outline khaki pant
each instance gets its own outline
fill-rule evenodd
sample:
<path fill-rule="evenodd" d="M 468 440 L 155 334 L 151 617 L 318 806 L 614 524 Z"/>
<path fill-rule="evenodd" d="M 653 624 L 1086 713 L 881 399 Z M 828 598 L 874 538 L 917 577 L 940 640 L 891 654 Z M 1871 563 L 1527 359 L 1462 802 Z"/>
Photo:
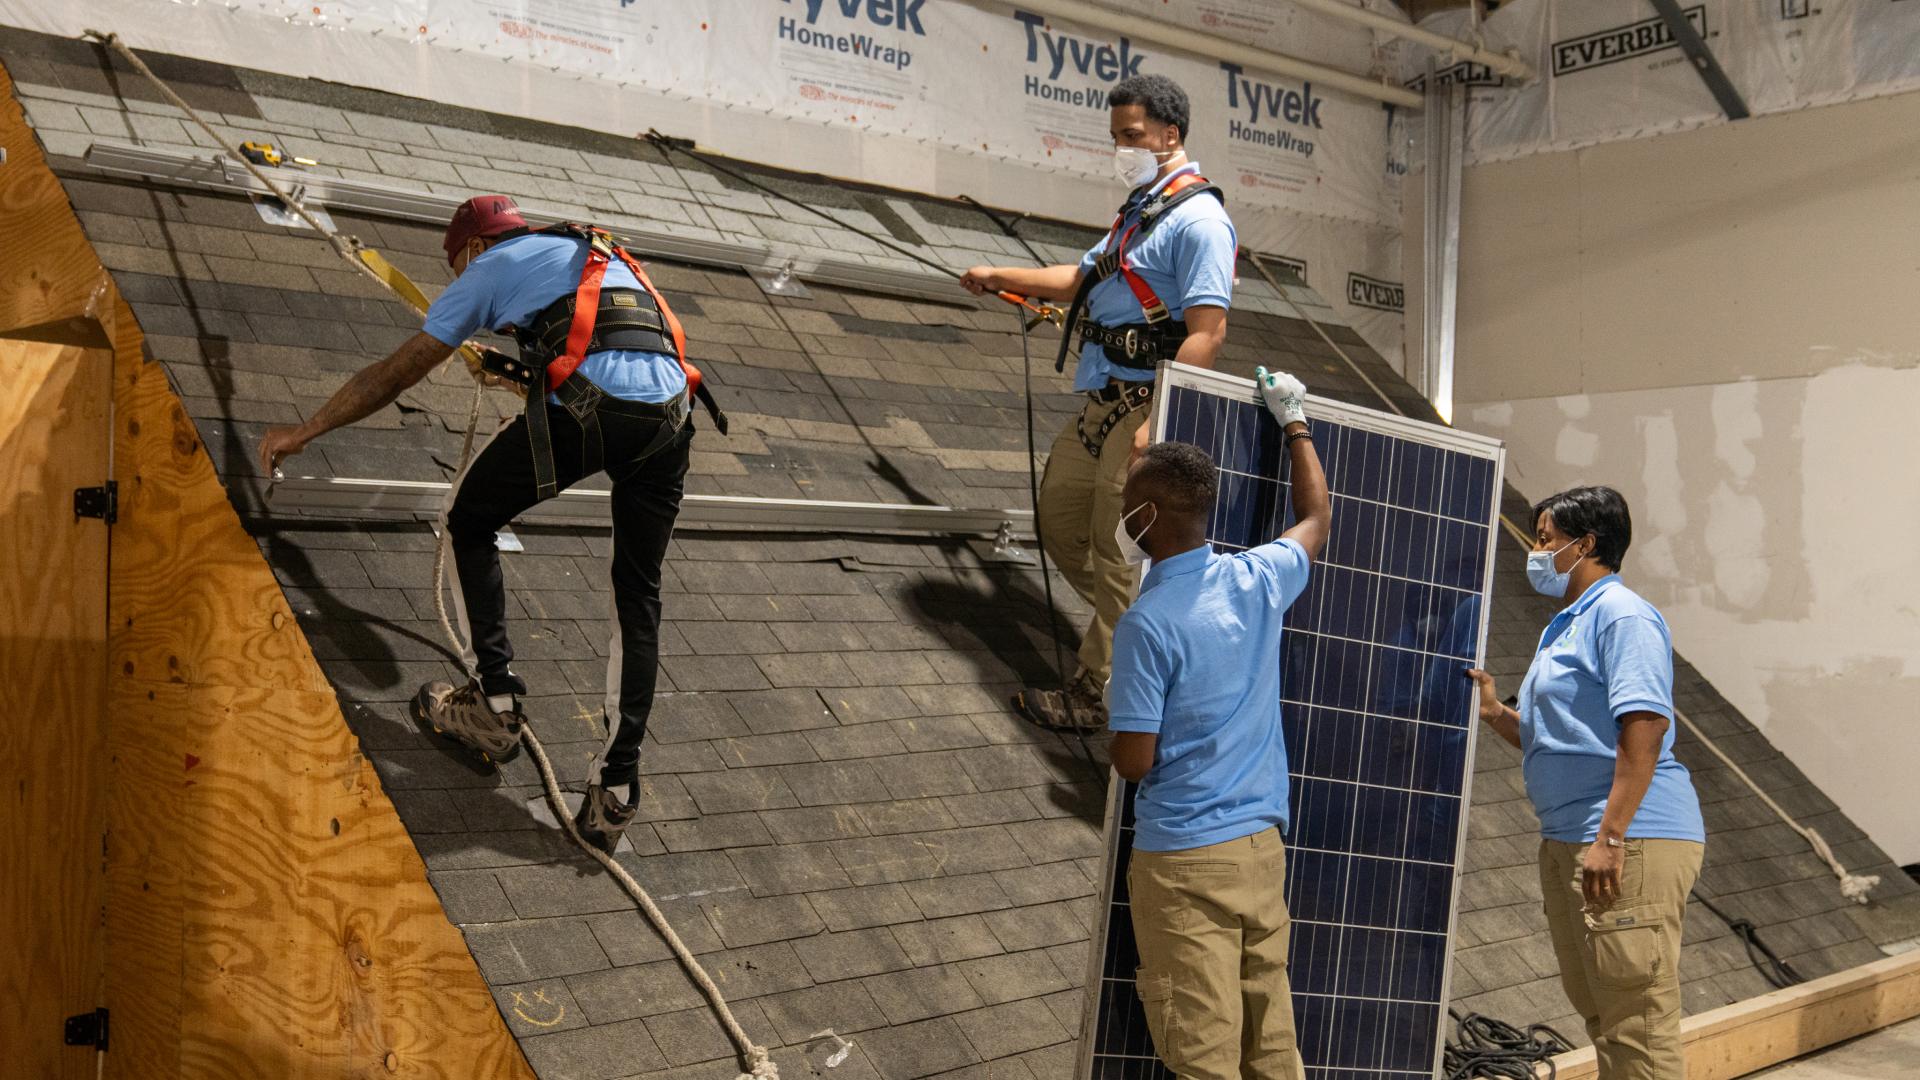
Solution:
<path fill-rule="evenodd" d="M 1681 998 L 1678 974 L 1684 907 L 1703 863 L 1704 845 L 1679 839 L 1626 840 L 1620 895 L 1605 911 L 1586 912 L 1580 884 L 1580 865 L 1587 845 L 1543 840 L 1539 860 L 1544 905 L 1566 995 L 1583 1020 L 1597 1053 L 1599 1080 L 1685 1080 L 1680 1032 Z"/>
<path fill-rule="evenodd" d="M 1261 833 L 1215 845 L 1174 852 L 1132 851 L 1128 873 L 1130 911 L 1141 961 L 1136 983 L 1156 1050 L 1164 1063 L 1182 1080 L 1305 1080 L 1296 1045 L 1287 957 L 1290 922 L 1284 899 L 1284 846 L 1276 828 Z"/>
<path fill-rule="evenodd" d="M 1073 588 L 1095 610 L 1078 652 L 1080 667 L 1103 687 L 1110 673 L 1113 628 L 1132 600 L 1136 577 L 1135 569 L 1125 562 L 1112 536 L 1121 511 L 1121 496 L 1135 433 L 1150 413 L 1151 405 L 1136 408 L 1111 429 L 1096 459 L 1080 440 L 1075 422 L 1067 423 L 1052 445 L 1039 495 L 1038 515 L 1047 555 Z M 1121 404 L 1088 401 L 1078 422 L 1090 433 L 1096 433 L 1104 419 Z"/>

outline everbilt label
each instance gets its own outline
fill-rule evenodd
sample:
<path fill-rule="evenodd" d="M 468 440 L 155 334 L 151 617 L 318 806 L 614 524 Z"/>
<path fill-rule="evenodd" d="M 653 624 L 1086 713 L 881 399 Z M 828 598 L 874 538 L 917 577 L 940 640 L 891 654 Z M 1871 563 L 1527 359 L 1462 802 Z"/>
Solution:
<path fill-rule="evenodd" d="M 911 65 L 912 55 L 908 50 L 884 44 L 862 31 L 832 32 L 814 28 L 823 12 L 836 12 L 847 20 L 866 22 L 877 28 L 908 32 L 924 37 L 926 32 L 921 20 L 921 10 L 927 0 L 800 0 L 806 9 L 804 20 L 784 16 L 777 21 L 777 38 L 801 45 L 860 57 L 899 70 Z M 796 0 L 783 0 L 792 5 Z"/>
<path fill-rule="evenodd" d="M 1559 76 L 1583 71 L 1677 47 L 1678 43 L 1663 18 L 1657 17 L 1552 44 L 1553 74 Z M 1703 39 L 1708 36 L 1704 5 L 1697 5 L 1683 10 L 1686 19 Z"/>
<path fill-rule="evenodd" d="M 1324 101 L 1315 94 L 1310 83 L 1303 83 L 1298 91 L 1246 77 L 1243 68 L 1233 63 L 1220 62 L 1227 79 L 1228 105 L 1230 110 L 1246 109 L 1247 120 L 1243 123 L 1236 115 L 1230 119 L 1228 133 L 1235 139 L 1293 152 L 1310 158 L 1314 150 L 1314 142 L 1287 129 L 1271 130 L 1260 126 L 1263 116 L 1270 122 L 1299 128 L 1308 133 L 1323 128 L 1319 110 Z"/>
<path fill-rule="evenodd" d="M 1378 280 L 1355 273 L 1349 273 L 1347 286 L 1348 302 L 1356 306 L 1386 311 L 1400 312 L 1404 310 L 1404 284 Z"/>
<path fill-rule="evenodd" d="M 1119 79 L 1137 75 L 1144 55 L 1133 51 L 1131 40 L 1123 35 L 1116 45 L 1088 40 L 1047 28 L 1044 17 L 1016 9 L 1012 16 L 1025 27 L 1027 44 L 1026 63 L 1047 69 L 1045 75 L 1030 74 L 1024 78 L 1024 92 L 1029 96 L 1095 110 L 1106 110 L 1108 87 Z M 1059 81 L 1070 70 L 1083 82 L 1080 86 L 1062 85 Z"/>
<path fill-rule="evenodd" d="M 1444 87 L 1458 83 L 1473 86 L 1505 86 L 1505 78 L 1493 71 L 1490 67 L 1470 61 L 1463 61 L 1448 67 L 1439 69 L 1435 73 L 1435 86 Z M 1408 89 L 1424 91 L 1428 80 L 1427 75 L 1423 73 L 1405 84 Z"/>

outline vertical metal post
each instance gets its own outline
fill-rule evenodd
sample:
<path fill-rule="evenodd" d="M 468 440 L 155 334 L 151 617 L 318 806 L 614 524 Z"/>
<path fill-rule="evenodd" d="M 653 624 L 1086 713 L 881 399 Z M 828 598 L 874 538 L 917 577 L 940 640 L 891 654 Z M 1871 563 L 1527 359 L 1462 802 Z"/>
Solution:
<path fill-rule="evenodd" d="M 1443 420 L 1452 421 L 1460 217 L 1460 190 L 1465 137 L 1466 87 L 1457 81 L 1444 86 L 1431 59 L 1425 88 L 1426 106 L 1423 111 L 1424 223 L 1423 262 L 1423 361 L 1420 386 Z"/>

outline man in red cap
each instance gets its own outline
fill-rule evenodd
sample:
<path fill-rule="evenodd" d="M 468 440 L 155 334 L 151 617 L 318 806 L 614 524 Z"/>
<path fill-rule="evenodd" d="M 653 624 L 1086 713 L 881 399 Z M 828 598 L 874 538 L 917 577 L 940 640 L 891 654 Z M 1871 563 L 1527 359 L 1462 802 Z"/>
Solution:
<path fill-rule="evenodd" d="M 510 669 L 513 651 L 505 629 L 506 597 L 495 541 L 497 531 L 534 504 L 603 469 L 612 479 L 612 634 L 606 696 L 607 742 L 591 766 L 578 824 L 609 852 L 635 813 L 638 760 L 656 682 L 662 564 L 677 514 L 693 431 L 687 405 L 690 382 L 680 325 L 639 266 L 605 236 L 574 225 L 531 231 L 511 198 L 485 194 L 460 205 L 446 230 L 445 251 L 457 277 L 430 306 L 423 328 L 388 357 L 360 371 L 302 425 L 269 429 L 259 452 L 268 471 L 321 435 L 371 415 L 430 373 L 470 336 L 482 328 L 513 332 L 526 365 L 547 375 L 526 410 L 487 440 L 453 482 L 441 523 L 451 542 L 455 611 L 465 644 L 466 684 L 428 683 L 414 700 L 415 715 L 497 763 L 518 755 L 528 686 Z"/>

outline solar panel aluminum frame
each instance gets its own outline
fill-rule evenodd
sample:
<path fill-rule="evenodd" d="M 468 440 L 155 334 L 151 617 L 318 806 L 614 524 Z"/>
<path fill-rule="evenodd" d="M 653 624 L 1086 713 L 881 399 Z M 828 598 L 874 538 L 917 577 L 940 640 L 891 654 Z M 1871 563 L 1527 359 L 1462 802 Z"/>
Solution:
<path fill-rule="evenodd" d="M 1498 507 L 1504 482 L 1505 448 L 1501 441 L 1452 428 L 1309 395 L 1306 400 L 1308 416 L 1390 436 L 1417 440 L 1440 448 L 1490 459 L 1494 465 L 1488 511 L 1487 572 L 1482 594 L 1475 650 L 1475 665 L 1484 665 L 1492 602 L 1492 571 L 1499 529 Z M 1103 872 L 1098 920 L 1089 942 L 1082 1022 L 1074 1077 L 1089 1080 L 1094 1062 L 1105 954 L 1113 907 L 1114 875 L 1126 782 L 1111 772 L 1103 829 Z M 1173 388 L 1192 389 L 1265 406 L 1253 380 L 1163 360 L 1158 369 L 1151 427 L 1155 441 L 1164 440 Z M 1471 802 L 1478 723 L 1470 719 L 1466 729 L 1465 769 L 1460 798 L 1462 822 L 1458 832 L 1447 920 L 1448 942 L 1438 997 L 1443 1006 L 1450 998 L 1453 956 L 1452 937 L 1457 924 L 1462 865 L 1468 837 L 1464 819 Z M 1438 1024 L 1432 1062 L 1432 1075 L 1440 1076 L 1447 1027 Z M 1476 719 L 1479 699 L 1477 686 L 1470 700 Z M 1147 568 L 1142 566 L 1136 578 L 1136 589 Z"/>

